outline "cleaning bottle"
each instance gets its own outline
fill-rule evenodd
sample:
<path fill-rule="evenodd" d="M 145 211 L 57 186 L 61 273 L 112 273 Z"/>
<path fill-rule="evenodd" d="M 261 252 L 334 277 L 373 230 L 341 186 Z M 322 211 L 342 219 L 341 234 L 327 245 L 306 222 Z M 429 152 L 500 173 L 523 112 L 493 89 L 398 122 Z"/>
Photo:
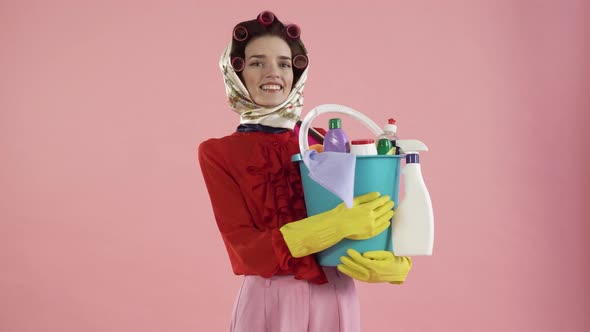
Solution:
<path fill-rule="evenodd" d="M 375 146 L 375 142 L 374 139 L 370 138 L 371 139 L 360 139 L 352 140 L 351 143 L 350 149 L 350 153 L 357 155 L 377 155 L 378 153 Z"/>
<path fill-rule="evenodd" d="M 396 144 L 406 156 L 406 163 L 401 172 L 404 179 L 404 192 L 405 196 L 396 209 L 392 224 L 392 238 L 394 254 L 398 256 L 407 256 L 432 255 L 434 238 L 434 220 L 431 199 L 427 188 L 424 182 L 419 161 L 419 151 L 429 151 L 425 144 L 417 140 L 397 140 Z"/>
<path fill-rule="evenodd" d="M 377 154 L 379 155 L 383 155 L 392 154 L 392 145 L 391 141 L 387 138 L 380 138 L 377 143 Z"/>
<path fill-rule="evenodd" d="M 324 138 L 323 147 L 324 152 L 339 152 L 350 153 L 350 143 L 345 133 L 342 128 L 341 118 L 333 118 L 329 120 L 329 129 Z"/>
<path fill-rule="evenodd" d="M 382 139 L 387 139 L 391 142 L 391 146 L 390 150 L 382 154 L 394 155 L 399 154 L 399 149 L 396 144 L 396 141 L 399 139 L 396 134 L 397 130 L 396 120 L 393 118 L 389 118 L 388 123 L 384 126 L 382 135 L 378 136 L 377 141 L 378 143 Z"/>

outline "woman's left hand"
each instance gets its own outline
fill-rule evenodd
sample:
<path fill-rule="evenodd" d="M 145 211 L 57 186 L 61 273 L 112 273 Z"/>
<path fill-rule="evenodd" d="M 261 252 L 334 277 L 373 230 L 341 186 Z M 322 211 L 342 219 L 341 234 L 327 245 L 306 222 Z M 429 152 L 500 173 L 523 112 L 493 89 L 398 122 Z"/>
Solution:
<path fill-rule="evenodd" d="M 374 283 L 379 282 L 389 282 L 393 284 L 400 284 L 404 282 L 411 268 L 412 264 L 411 258 L 407 257 L 398 257 L 389 251 L 369 251 L 362 254 L 353 249 L 348 249 L 346 253 L 350 256 L 342 256 L 340 259 L 342 263 L 337 266 L 339 271 L 351 277 L 362 281 Z"/>

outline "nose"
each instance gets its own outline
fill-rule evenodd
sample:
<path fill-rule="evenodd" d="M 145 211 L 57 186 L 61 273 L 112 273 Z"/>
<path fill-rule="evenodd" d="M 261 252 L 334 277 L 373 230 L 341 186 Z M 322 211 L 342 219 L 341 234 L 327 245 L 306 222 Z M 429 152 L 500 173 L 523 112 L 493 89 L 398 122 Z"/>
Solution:
<path fill-rule="evenodd" d="M 271 63 L 271 64 L 267 66 L 265 74 L 268 77 L 279 77 L 280 75 L 279 65 L 275 63 Z"/>

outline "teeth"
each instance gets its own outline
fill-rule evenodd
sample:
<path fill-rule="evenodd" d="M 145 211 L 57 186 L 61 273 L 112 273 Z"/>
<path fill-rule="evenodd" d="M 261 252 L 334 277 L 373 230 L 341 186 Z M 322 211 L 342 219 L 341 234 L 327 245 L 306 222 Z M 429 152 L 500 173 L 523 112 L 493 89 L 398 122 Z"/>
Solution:
<path fill-rule="evenodd" d="M 262 85 L 261 88 L 263 90 L 280 90 L 281 88 L 281 86 L 279 85 Z"/>

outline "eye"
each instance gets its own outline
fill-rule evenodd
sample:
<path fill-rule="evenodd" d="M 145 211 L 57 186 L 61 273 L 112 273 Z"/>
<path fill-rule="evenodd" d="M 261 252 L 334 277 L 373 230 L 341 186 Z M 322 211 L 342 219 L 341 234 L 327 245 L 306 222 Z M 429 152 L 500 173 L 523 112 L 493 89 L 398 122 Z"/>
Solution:
<path fill-rule="evenodd" d="M 284 68 L 291 68 L 291 64 L 287 62 L 283 63 L 281 63 L 280 66 Z"/>
<path fill-rule="evenodd" d="M 254 67 L 259 67 L 263 65 L 262 63 L 258 61 L 253 61 L 255 62 L 251 62 L 249 65 L 249 66 Z"/>

